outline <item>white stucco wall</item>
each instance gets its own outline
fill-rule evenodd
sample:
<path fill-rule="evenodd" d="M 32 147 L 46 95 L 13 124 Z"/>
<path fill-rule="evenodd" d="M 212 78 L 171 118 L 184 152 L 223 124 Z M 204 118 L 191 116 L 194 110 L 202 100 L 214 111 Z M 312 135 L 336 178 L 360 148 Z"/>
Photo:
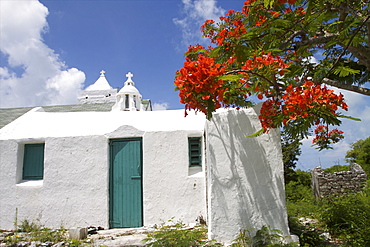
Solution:
<path fill-rule="evenodd" d="M 93 112 L 71 113 L 46 113 L 40 109 L 26 114 L 0 130 L 0 169 L 1 173 L 0 186 L 0 229 L 13 229 L 17 209 L 19 222 L 25 219 L 38 220 L 46 226 L 56 228 L 62 225 L 68 228 L 78 226 L 85 227 L 90 225 L 108 227 L 109 215 L 108 175 L 109 163 L 109 140 L 116 138 L 143 137 L 143 206 L 144 225 L 158 224 L 173 217 L 180 219 L 187 223 L 195 222 L 197 217 L 206 215 L 204 170 L 190 170 L 188 160 L 188 136 L 203 136 L 205 116 L 192 114 L 185 119 L 183 110 L 156 112 Z M 45 142 L 44 177 L 42 181 L 29 181 L 24 183 L 21 179 L 24 143 Z"/>
<path fill-rule="evenodd" d="M 204 131 L 191 131 L 155 132 L 147 132 L 144 137 L 144 150 L 148 150 L 144 158 L 144 192 L 144 221 L 148 224 L 158 224 L 158 221 L 166 221 L 173 217 L 180 219 L 187 224 L 194 223 L 198 216 L 202 216 L 206 219 L 206 200 L 204 170 L 196 168 L 189 168 L 189 162 L 188 149 L 187 145 L 189 136 L 196 136 L 201 137 Z"/>
<path fill-rule="evenodd" d="M 18 223 L 25 219 L 32 220 L 38 220 L 47 227 L 55 227 L 89 226 L 90 224 L 107 226 L 107 183 L 107 139 L 101 136 L 89 136 L 87 137 L 42 138 L 1 141 L 1 168 L 2 172 L 1 185 L 1 199 L 0 228 L 6 229 L 13 228 L 17 210 Z M 23 154 L 23 144 L 33 142 L 45 142 L 44 165 L 44 179 L 40 181 L 21 181 Z"/>
<path fill-rule="evenodd" d="M 18 210 L 18 221 L 25 219 L 33 220 L 37 219 L 48 227 L 100 226 L 107 228 L 109 224 L 109 196 L 108 192 L 109 140 L 117 138 L 142 137 L 143 153 L 143 215 L 144 225 L 155 225 L 172 218 L 181 219 L 185 223 L 194 223 L 197 217 L 203 216 L 209 225 L 210 237 L 229 243 L 233 240 L 242 228 L 253 227 L 257 229 L 265 225 L 282 230 L 288 236 L 288 231 L 284 192 L 283 169 L 279 132 L 273 131 L 256 138 L 246 138 L 261 128 L 256 112 L 260 110 L 256 107 L 244 110 L 219 110 L 210 121 L 206 121 L 204 115 L 191 113 L 184 119 L 184 110 L 166 111 L 51 113 L 36 109 L 26 114 L 0 130 L 0 229 L 11 229 L 14 225 L 16 209 Z M 23 155 L 23 144 L 33 142 L 45 142 L 45 168 L 43 181 L 22 183 L 21 178 Z M 189 168 L 188 145 L 188 137 L 201 137 L 205 134 L 202 168 Z"/>
<path fill-rule="evenodd" d="M 214 114 L 212 121 L 208 122 L 206 127 L 207 149 L 208 195 L 208 206 L 209 228 L 210 237 L 229 243 L 234 239 L 241 229 L 254 228 L 258 230 L 264 225 L 268 225 L 275 229 L 281 230 L 285 235 L 289 236 L 286 211 L 283 175 L 283 167 L 279 132 L 275 131 L 253 138 L 245 136 L 255 133 L 261 128 L 257 114 L 260 108 L 256 107 L 243 110 L 228 110 Z"/>

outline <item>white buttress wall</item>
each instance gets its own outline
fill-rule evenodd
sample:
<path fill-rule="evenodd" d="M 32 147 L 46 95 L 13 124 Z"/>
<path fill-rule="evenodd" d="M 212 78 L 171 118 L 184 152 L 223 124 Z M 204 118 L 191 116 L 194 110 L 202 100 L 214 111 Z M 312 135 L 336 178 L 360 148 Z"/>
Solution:
<path fill-rule="evenodd" d="M 232 110 L 216 113 L 206 127 L 207 152 L 208 198 L 209 236 L 230 244 L 236 237 L 240 230 L 252 227 L 256 230 L 260 229 L 264 224 L 282 231 L 285 235 L 289 236 L 285 201 L 283 167 L 279 132 L 275 130 L 257 137 L 245 137 L 261 129 L 257 114 L 259 107 L 242 110 Z"/>

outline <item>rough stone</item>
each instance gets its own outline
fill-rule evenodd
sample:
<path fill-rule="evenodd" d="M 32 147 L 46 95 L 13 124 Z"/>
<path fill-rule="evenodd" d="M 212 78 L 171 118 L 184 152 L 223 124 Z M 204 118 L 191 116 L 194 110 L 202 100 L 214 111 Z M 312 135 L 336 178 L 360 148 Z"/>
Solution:
<path fill-rule="evenodd" d="M 343 171 L 331 173 L 324 172 L 320 166 L 316 167 L 312 171 L 312 188 L 316 197 L 317 198 L 321 198 L 326 197 L 330 195 L 335 195 L 339 196 L 347 192 L 357 192 L 361 191 L 366 184 L 367 176 L 361 166 L 357 164 L 352 164 L 350 167 L 350 171 Z"/>
<path fill-rule="evenodd" d="M 72 239 L 86 239 L 87 237 L 87 228 L 80 228 L 76 227 L 78 228 L 73 228 L 69 229 L 69 237 Z"/>

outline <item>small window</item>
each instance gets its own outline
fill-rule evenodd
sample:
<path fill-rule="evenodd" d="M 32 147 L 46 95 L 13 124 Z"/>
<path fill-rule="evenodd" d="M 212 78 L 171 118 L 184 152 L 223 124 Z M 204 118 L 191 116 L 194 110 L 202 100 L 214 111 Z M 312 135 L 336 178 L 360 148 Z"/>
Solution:
<path fill-rule="evenodd" d="M 125 96 L 125 108 L 128 109 L 129 107 L 129 96 L 127 93 Z"/>
<path fill-rule="evenodd" d="M 188 138 L 189 157 L 189 163 L 190 167 L 201 166 L 201 138 L 199 137 L 192 137 Z"/>
<path fill-rule="evenodd" d="M 36 144 L 25 144 L 24 149 L 23 169 L 22 178 L 24 180 L 38 180 L 43 179 L 44 163 L 44 143 L 40 143 Z"/>

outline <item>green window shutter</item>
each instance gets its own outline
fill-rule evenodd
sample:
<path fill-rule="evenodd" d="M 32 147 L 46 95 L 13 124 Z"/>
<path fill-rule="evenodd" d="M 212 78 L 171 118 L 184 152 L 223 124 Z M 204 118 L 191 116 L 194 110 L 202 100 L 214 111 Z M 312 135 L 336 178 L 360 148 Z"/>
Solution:
<path fill-rule="evenodd" d="M 34 180 L 43 179 L 44 161 L 44 143 L 41 143 L 37 144 L 25 144 L 24 149 L 23 171 L 22 179 L 25 180 Z"/>
<path fill-rule="evenodd" d="M 189 158 L 189 163 L 190 167 L 197 166 L 201 166 L 201 138 L 199 137 L 191 137 L 189 138 L 188 139 Z"/>

